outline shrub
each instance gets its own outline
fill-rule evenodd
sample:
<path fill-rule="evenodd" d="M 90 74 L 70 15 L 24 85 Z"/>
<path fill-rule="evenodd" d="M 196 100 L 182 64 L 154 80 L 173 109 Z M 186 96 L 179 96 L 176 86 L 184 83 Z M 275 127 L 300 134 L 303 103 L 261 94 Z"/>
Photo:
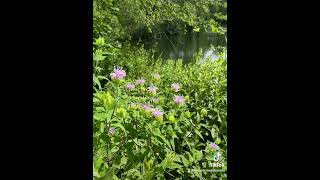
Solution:
<path fill-rule="evenodd" d="M 117 62 L 106 68 L 106 75 L 96 80 L 100 87 L 95 89 L 94 98 L 94 136 L 94 178 L 107 177 L 117 179 L 173 179 L 178 177 L 187 178 L 226 179 L 227 161 L 227 140 L 226 136 L 227 130 L 227 99 L 226 95 L 227 79 L 227 68 L 225 56 L 221 53 L 217 61 L 201 61 L 201 52 L 197 55 L 192 63 L 184 64 L 181 60 L 175 61 L 171 60 L 165 61 L 157 58 L 153 63 L 147 60 L 151 58 L 145 50 L 131 52 L 119 58 Z M 207 164 L 217 158 L 224 166 L 220 168 L 223 172 L 214 173 L 194 170 L 195 169 L 209 169 Z M 113 71 L 124 70 L 116 76 Z M 102 79 L 106 83 L 102 86 L 100 82 Z M 118 66 L 123 67 L 113 69 Z"/>

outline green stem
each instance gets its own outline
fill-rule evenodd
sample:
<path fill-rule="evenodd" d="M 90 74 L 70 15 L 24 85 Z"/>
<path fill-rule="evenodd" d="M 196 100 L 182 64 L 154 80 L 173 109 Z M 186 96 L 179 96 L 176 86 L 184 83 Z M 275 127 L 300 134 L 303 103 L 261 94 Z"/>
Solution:
<path fill-rule="evenodd" d="M 111 123 L 110 121 L 112 120 L 112 119 L 114 115 L 114 113 L 116 109 L 117 104 L 119 95 L 119 86 L 117 86 L 117 92 L 116 101 L 113 109 L 112 114 L 108 122 L 108 119 L 107 122 L 107 132 L 108 134 L 110 129 Z M 109 151 L 111 143 L 111 138 L 110 138 L 107 144 L 107 156 L 108 161 L 107 163 L 109 167 L 109 161 L 110 163 L 109 158 Z"/>

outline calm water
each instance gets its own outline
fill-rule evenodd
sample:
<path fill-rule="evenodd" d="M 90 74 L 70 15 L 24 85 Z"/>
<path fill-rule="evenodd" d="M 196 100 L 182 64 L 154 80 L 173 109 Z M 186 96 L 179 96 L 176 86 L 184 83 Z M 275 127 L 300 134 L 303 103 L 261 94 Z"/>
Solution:
<path fill-rule="evenodd" d="M 203 51 L 203 58 L 211 57 L 213 59 L 217 58 L 216 54 L 212 50 L 212 46 L 215 47 L 221 46 L 226 47 L 226 41 L 224 36 L 206 32 L 189 32 L 185 34 L 182 33 L 174 35 L 168 36 L 170 35 L 163 34 L 154 42 L 148 43 L 150 44 L 145 43 L 146 49 L 151 49 L 153 45 L 155 51 L 154 53 L 155 57 L 161 56 L 165 59 L 171 58 L 172 59 L 182 59 L 186 62 L 190 61 L 194 54 L 198 53 L 200 47 Z"/>

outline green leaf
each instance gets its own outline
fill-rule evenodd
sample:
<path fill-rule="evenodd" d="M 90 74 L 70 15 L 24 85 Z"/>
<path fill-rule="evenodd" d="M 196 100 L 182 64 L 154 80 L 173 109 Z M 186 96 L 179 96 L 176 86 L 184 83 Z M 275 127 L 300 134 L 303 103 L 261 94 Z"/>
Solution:
<path fill-rule="evenodd" d="M 218 122 L 220 122 L 221 124 L 222 121 L 218 112 Z"/>
<path fill-rule="evenodd" d="M 101 87 L 101 86 L 100 82 L 96 76 L 94 74 L 93 76 L 93 80 L 95 84 L 99 86 L 99 90 L 103 89 Z"/>
<path fill-rule="evenodd" d="M 95 159 L 93 163 L 93 167 L 94 169 L 93 170 L 95 174 L 96 172 L 97 177 L 100 177 L 100 173 L 99 175 L 98 170 L 100 168 L 103 163 L 103 156 L 97 156 L 99 157 Z"/>
<path fill-rule="evenodd" d="M 173 148 L 173 151 L 175 151 L 175 147 L 174 138 L 173 136 L 170 140 L 170 142 Z"/>
<path fill-rule="evenodd" d="M 200 31 L 200 28 L 197 28 L 193 29 L 193 31 L 198 32 Z"/>
<path fill-rule="evenodd" d="M 107 118 L 107 114 L 105 113 L 95 113 L 94 115 L 94 119 L 96 119 L 98 121 L 103 121 Z"/>
<path fill-rule="evenodd" d="M 113 167 L 109 168 L 109 169 L 105 176 L 101 178 L 97 179 L 100 180 L 113 180 L 114 172 L 114 167 Z"/>
<path fill-rule="evenodd" d="M 101 101 L 99 99 L 95 98 L 93 98 L 93 103 L 99 103 Z"/>
<path fill-rule="evenodd" d="M 104 76 L 99 76 L 96 78 L 100 79 L 104 79 L 108 80 L 108 78 Z"/>
<path fill-rule="evenodd" d="M 193 171 L 194 175 L 201 179 L 202 179 L 202 171 L 199 170 L 199 168 L 195 168 L 193 165 L 194 169 L 197 169 Z"/>
<path fill-rule="evenodd" d="M 100 176 L 98 172 L 94 169 L 93 172 L 93 176 L 99 178 Z"/>
<path fill-rule="evenodd" d="M 105 59 L 105 58 L 102 54 L 98 54 L 94 56 L 94 60 L 97 61 L 101 61 Z"/>
<path fill-rule="evenodd" d="M 182 134 L 183 132 L 180 127 L 180 126 L 175 124 L 175 130 L 176 130 L 180 133 Z"/>
<path fill-rule="evenodd" d="M 189 148 L 190 150 L 191 148 L 191 146 L 189 142 L 187 141 L 185 141 Z"/>
<path fill-rule="evenodd" d="M 103 107 L 96 107 L 95 111 L 96 110 L 97 111 L 104 112 L 105 110 L 105 108 Z M 97 101 L 99 101 L 98 98 Z"/>
<path fill-rule="evenodd" d="M 203 155 L 201 151 L 195 150 L 194 154 L 193 154 L 195 159 L 198 161 L 200 161 L 202 159 Z"/>
<path fill-rule="evenodd" d="M 104 122 L 101 122 L 100 125 L 100 132 L 103 133 L 104 132 L 105 126 Z"/>
<path fill-rule="evenodd" d="M 167 145 L 170 150 L 171 148 L 170 142 L 163 137 L 160 133 L 161 132 L 155 131 L 153 131 L 153 135 L 162 143 L 165 143 Z"/>
<path fill-rule="evenodd" d="M 195 133 L 201 137 L 201 139 L 205 140 L 204 139 L 203 136 L 201 134 L 198 130 L 195 130 Z"/>
<path fill-rule="evenodd" d="M 167 168 L 168 160 L 165 158 L 160 164 L 164 170 L 165 169 Z"/>
<path fill-rule="evenodd" d="M 136 118 L 140 116 L 140 115 L 139 111 L 134 111 L 132 117 Z"/>
<path fill-rule="evenodd" d="M 100 67 L 94 67 L 95 70 L 99 72 L 102 72 L 100 71 L 104 69 Z"/>
<path fill-rule="evenodd" d="M 205 124 L 202 124 L 201 122 L 200 126 L 202 126 L 210 131 L 211 130 L 209 126 Z"/>
<path fill-rule="evenodd" d="M 145 180 L 153 180 L 155 175 L 154 171 L 152 169 L 151 171 L 147 171 L 143 176 L 144 176 Z"/>
<path fill-rule="evenodd" d="M 105 114 L 106 114 L 106 118 L 109 122 L 110 121 L 113 113 L 113 109 L 109 109 Z"/>
<path fill-rule="evenodd" d="M 181 165 L 174 162 L 170 162 L 167 166 L 168 169 L 182 169 L 182 166 Z"/>
<path fill-rule="evenodd" d="M 118 123 L 114 124 L 111 125 L 114 127 L 119 127 L 125 134 L 126 136 L 127 134 L 126 130 L 122 124 Z"/>
<path fill-rule="evenodd" d="M 111 7 L 112 10 L 119 11 L 119 8 L 113 7 Z"/>
<path fill-rule="evenodd" d="M 214 140 L 216 136 L 215 132 L 215 129 L 213 128 L 212 127 L 211 132 L 212 137 Z"/>
<path fill-rule="evenodd" d="M 93 58 L 95 61 L 100 61 L 105 60 L 105 56 L 102 55 L 102 51 L 100 50 L 98 50 L 94 53 Z"/>
<path fill-rule="evenodd" d="M 93 176 L 99 178 L 100 176 L 100 175 L 95 167 L 94 163 L 93 166 Z M 95 163 L 96 163 L 96 162 L 95 161 Z"/>
<path fill-rule="evenodd" d="M 189 162 L 184 156 L 180 156 L 183 164 L 184 164 L 185 167 L 188 167 L 190 163 Z"/>
<path fill-rule="evenodd" d="M 218 30 L 216 26 L 212 25 L 211 27 L 211 31 L 214 32 L 218 32 Z"/>

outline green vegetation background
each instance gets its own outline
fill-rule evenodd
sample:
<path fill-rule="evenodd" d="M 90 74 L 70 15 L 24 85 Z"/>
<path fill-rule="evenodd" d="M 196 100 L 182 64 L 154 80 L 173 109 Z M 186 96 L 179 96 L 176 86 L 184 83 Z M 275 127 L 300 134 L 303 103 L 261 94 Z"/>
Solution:
<path fill-rule="evenodd" d="M 202 60 L 202 51 L 194 55 L 193 61 L 187 64 L 183 63 L 182 60 L 175 61 L 155 57 L 134 42 L 147 38 L 155 39 L 158 33 L 170 30 L 189 31 L 210 31 L 214 33 L 225 34 L 226 15 L 227 1 L 189 0 L 94 0 L 94 57 L 93 61 L 94 69 L 94 92 L 93 96 L 94 106 L 93 130 L 94 150 L 94 160 L 93 165 L 94 179 L 164 179 L 226 179 L 227 165 L 227 64 L 225 48 L 219 55 L 219 61 Z M 212 167 L 204 167 L 203 163 L 212 162 L 212 154 L 216 152 L 220 152 L 222 156 L 220 163 L 224 164 L 220 172 L 199 171 L 205 169 L 212 169 Z M 141 108 L 141 104 L 147 104 L 164 112 L 160 119 L 155 117 L 150 113 Z M 120 81 L 111 78 L 110 74 L 114 71 L 114 66 L 120 66 L 127 75 Z M 135 84 L 136 80 L 141 78 L 145 79 L 145 83 L 141 85 L 136 84 L 132 90 L 127 89 L 128 83 Z M 178 106 L 173 99 L 178 95 L 184 97 L 186 102 Z M 171 87 L 172 83 L 178 83 L 181 87 L 179 92 L 173 91 Z M 148 89 L 152 85 L 157 87 L 157 93 L 150 93 Z M 217 149 L 211 147 L 212 143 L 218 145 Z M 155 78 L 153 74 L 159 74 L 161 78 Z"/>

